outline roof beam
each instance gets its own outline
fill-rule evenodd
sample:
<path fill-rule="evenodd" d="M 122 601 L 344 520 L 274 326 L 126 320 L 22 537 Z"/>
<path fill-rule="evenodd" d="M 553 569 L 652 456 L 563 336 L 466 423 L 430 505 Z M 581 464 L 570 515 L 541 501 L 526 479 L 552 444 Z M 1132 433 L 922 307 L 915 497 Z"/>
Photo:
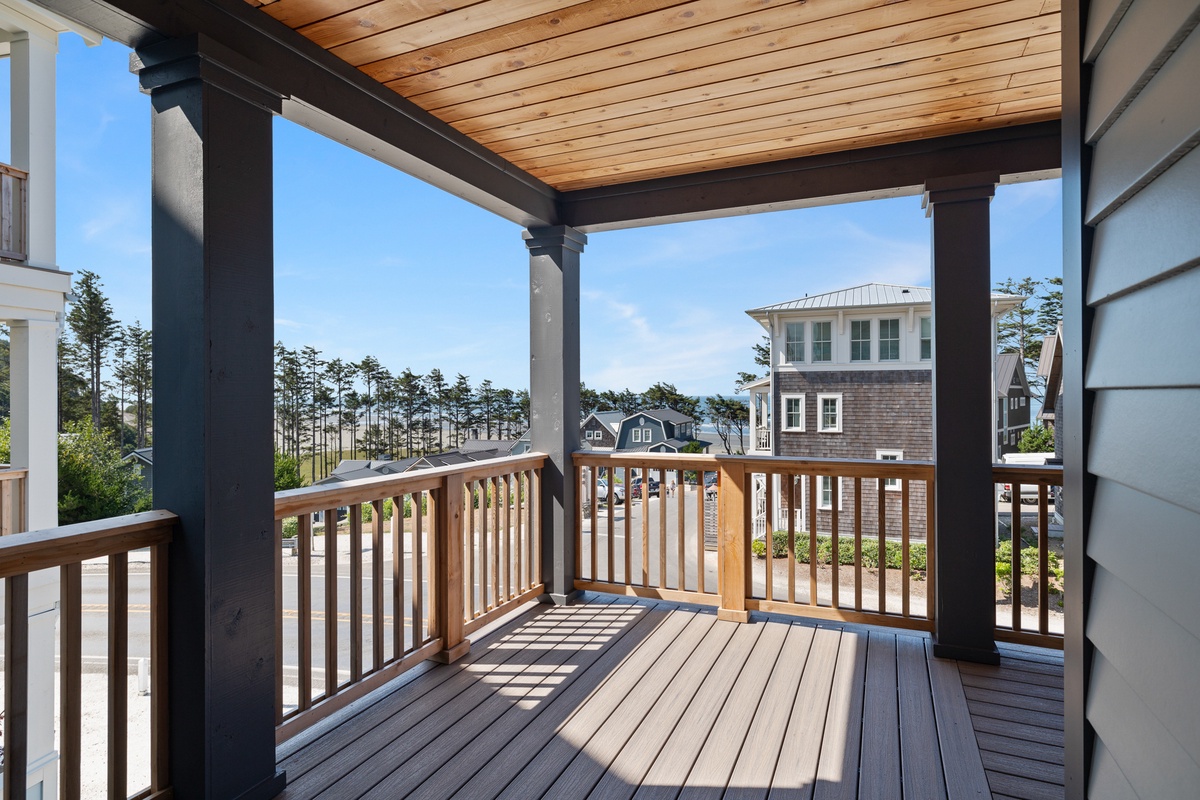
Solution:
<path fill-rule="evenodd" d="M 557 192 L 405 99 L 242 0 L 176 0 L 167 4 L 156 0 L 38 0 L 41 4 L 67 18 L 138 50 L 171 39 L 181 39 L 200 34 L 236 54 L 244 77 L 284 97 L 283 116 L 491 211 L 524 227 L 560 224 Z"/>
<path fill-rule="evenodd" d="M 1061 165 L 1060 123 L 1056 121 L 927 139 L 668 178 L 563 193 L 562 206 L 565 223 L 588 232 L 908 195 L 921 195 L 929 178 L 984 171 L 1000 174 L 1002 184 L 1057 176 Z"/>

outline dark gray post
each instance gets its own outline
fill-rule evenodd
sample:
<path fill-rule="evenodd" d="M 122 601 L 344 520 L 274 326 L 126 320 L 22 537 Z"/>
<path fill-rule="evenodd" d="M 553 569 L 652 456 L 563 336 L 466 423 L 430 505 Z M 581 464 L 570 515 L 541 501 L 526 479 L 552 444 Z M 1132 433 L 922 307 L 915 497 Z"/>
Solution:
<path fill-rule="evenodd" d="M 934 447 L 936 492 L 936 612 L 935 656 L 999 664 L 999 655 L 994 641 L 995 595 L 992 458 L 994 448 L 991 409 L 994 402 L 992 383 L 992 338 L 989 204 L 999 177 L 990 173 L 931 179 L 926 184 L 925 204 L 932 223 L 933 364 Z"/>
<path fill-rule="evenodd" d="M 567 226 L 531 228 L 524 235 L 530 254 L 530 413 L 532 450 L 548 453 L 549 458 L 543 471 L 540 516 L 542 528 L 542 577 L 546 590 L 546 600 L 562 605 L 573 601 L 575 594 L 576 533 L 575 504 L 578 490 L 570 455 L 579 448 L 580 371 L 579 282 L 580 255 L 586 243 L 586 236 Z"/>
<path fill-rule="evenodd" d="M 169 557 L 169 613 L 170 780 L 177 798 L 271 798 L 286 784 L 275 762 L 275 646 L 274 559 L 280 558 L 273 523 L 273 274 L 272 113 L 279 112 L 279 99 L 243 79 L 226 64 L 238 59 L 203 39 L 169 41 L 140 51 L 132 64 L 152 98 L 155 505 L 177 513 L 181 520 Z"/>

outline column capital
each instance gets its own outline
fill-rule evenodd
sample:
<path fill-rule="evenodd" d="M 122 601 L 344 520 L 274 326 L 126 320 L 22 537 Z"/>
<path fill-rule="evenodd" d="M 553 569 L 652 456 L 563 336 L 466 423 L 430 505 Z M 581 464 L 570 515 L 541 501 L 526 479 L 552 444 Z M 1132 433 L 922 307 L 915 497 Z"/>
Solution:
<path fill-rule="evenodd" d="M 252 72 L 252 65 L 245 57 L 203 34 L 192 34 L 187 36 L 162 42 L 139 49 L 130 56 L 130 71 L 139 76 L 142 91 L 149 94 L 191 81 L 200 81 L 218 88 L 276 115 L 282 112 L 282 96 L 247 76 Z"/>
<path fill-rule="evenodd" d="M 587 242 L 587 236 L 568 225 L 553 226 L 530 228 L 523 233 L 526 245 L 533 255 L 538 255 L 537 251 L 552 248 L 565 248 L 581 254 Z"/>
<path fill-rule="evenodd" d="M 989 199 L 994 196 L 995 188 L 999 181 L 999 175 L 994 173 L 975 173 L 969 174 L 931 178 L 926 180 L 922 204 L 928 217 L 933 206 L 938 203 L 972 201 Z"/>

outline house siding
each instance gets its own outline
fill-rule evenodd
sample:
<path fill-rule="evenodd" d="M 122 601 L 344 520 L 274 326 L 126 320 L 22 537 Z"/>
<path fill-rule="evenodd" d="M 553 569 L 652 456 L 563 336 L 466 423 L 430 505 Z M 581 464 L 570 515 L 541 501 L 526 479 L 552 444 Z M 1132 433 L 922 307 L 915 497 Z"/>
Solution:
<path fill-rule="evenodd" d="M 876 450 L 901 450 L 905 460 L 932 460 L 932 372 L 926 369 L 850 371 L 776 372 L 774 408 L 780 408 L 783 394 L 805 394 L 805 431 L 782 431 L 782 414 L 773 415 L 775 454 L 786 457 L 876 459 Z M 828 393 L 842 395 L 842 433 L 817 432 L 817 395 Z M 921 481 L 910 482 L 910 530 L 914 538 L 923 538 L 926 524 L 926 488 Z M 878 492 L 875 480 L 861 481 L 863 534 L 877 534 Z M 889 490 L 885 494 L 887 535 L 901 535 L 902 492 Z M 853 481 L 843 482 L 839 532 L 849 533 L 855 512 Z M 817 510 L 817 529 L 824 534 L 832 529 L 831 511 Z"/>
<path fill-rule="evenodd" d="M 1072 404 L 1069 417 L 1059 405 L 1057 425 L 1067 439 L 1079 439 L 1089 480 L 1079 472 L 1082 497 L 1072 499 L 1068 483 L 1067 513 L 1082 513 L 1080 534 L 1088 565 L 1071 572 L 1092 577 L 1084 586 L 1082 630 L 1075 634 L 1082 657 L 1067 664 L 1082 685 L 1082 701 L 1068 704 L 1068 786 L 1071 797 L 1123 795 L 1145 798 L 1193 798 L 1200 783 L 1200 675 L 1200 584 L 1193 573 L 1200 562 L 1200 492 L 1196 491 L 1200 446 L 1200 367 L 1184 331 L 1200 297 L 1200 228 L 1196 223 L 1200 177 L 1200 111 L 1194 79 L 1200 72 L 1200 3 L 1138 0 L 1129 4 L 1092 2 L 1083 43 L 1084 60 L 1093 63 L 1082 138 L 1092 149 L 1091 179 L 1082 186 L 1083 223 L 1095 232 L 1074 288 L 1091 311 L 1092 331 L 1065 330 L 1072 367 L 1063 381 L 1081 379 L 1092 400 L 1090 420 Z"/>
<path fill-rule="evenodd" d="M 608 426 L 593 416 L 585 422 L 581 431 L 581 440 L 587 442 L 594 448 L 607 449 L 615 448 L 616 442 L 616 437 Z M 600 434 L 600 439 L 589 438 L 587 432 L 592 431 L 592 436 L 595 437 L 597 430 Z"/>

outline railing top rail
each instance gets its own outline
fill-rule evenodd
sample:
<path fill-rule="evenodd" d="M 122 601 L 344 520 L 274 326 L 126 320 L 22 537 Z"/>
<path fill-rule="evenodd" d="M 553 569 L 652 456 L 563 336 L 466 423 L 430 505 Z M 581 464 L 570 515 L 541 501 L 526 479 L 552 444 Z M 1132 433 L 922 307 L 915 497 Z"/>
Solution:
<path fill-rule="evenodd" d="M 23 468 L 18 469 L 14 469 L 6 467 L 0 467 L 0 481 L 17 480 L 23 478 L 27 475 L 28 470 Z"/>
<path fill-rule="evenodd" d="M 720 467 L 716 455 L 681 453 L 670 453 L 587 451 L 578 451 L 572 454 L 574 462 L 577 466 L 605 466 L 613 462 L 627 463 L 636 466 L 648 465 L 652 467 L 660 466 L 670 469 L 685 469 L 692 470 L 699 469 L 712 471 Z"/>
<path fill-rule="evenodd" d="M 312 486 L 275 493 L 275 519 L 281 519 L 302 514 L 366 503 L 383 498 L 439 488 L 446 476 L 459 475 L 465 482 L 543 466 L 547 455 L 537 452 L 452 466 L 421 469 L 397 475 L 366 478 L 323 486 Z"/>
<path fill-rule="evenodd" d="M 1064 472 L 1062 465 L 1023 465 L 993 464 L 993 480 L 1011 483 L 1062 485 Z"/>
<path fill-rule="evenodd" d="M 665 453 L 640 453 L 580 451 L 573 454 L 576 466 L 602 466 L 615 462 L 626 464 L 674 469 L 716 470 L 720 468 L 742 468 L 745 472 L 778 473 L 796 472 L 845 477 L 932 479 L 935 463 L 928 461 L 825 458 Z"/>
<path fill-rule="evenodd" d="M 27 179 L 29 174 L 27 171 L 21 170 L 10 165 L 2 163 L 0 163 L 0 174 L 6 174 L 23 179 Z"/>
<path fill-rule="evenodd" d="M 169 511 L 157 510 L 107 519 L 15 534 L 0 538 L 0 578 L 5 578 L 138 549 L 170 542 L 178 517 Z"/>

